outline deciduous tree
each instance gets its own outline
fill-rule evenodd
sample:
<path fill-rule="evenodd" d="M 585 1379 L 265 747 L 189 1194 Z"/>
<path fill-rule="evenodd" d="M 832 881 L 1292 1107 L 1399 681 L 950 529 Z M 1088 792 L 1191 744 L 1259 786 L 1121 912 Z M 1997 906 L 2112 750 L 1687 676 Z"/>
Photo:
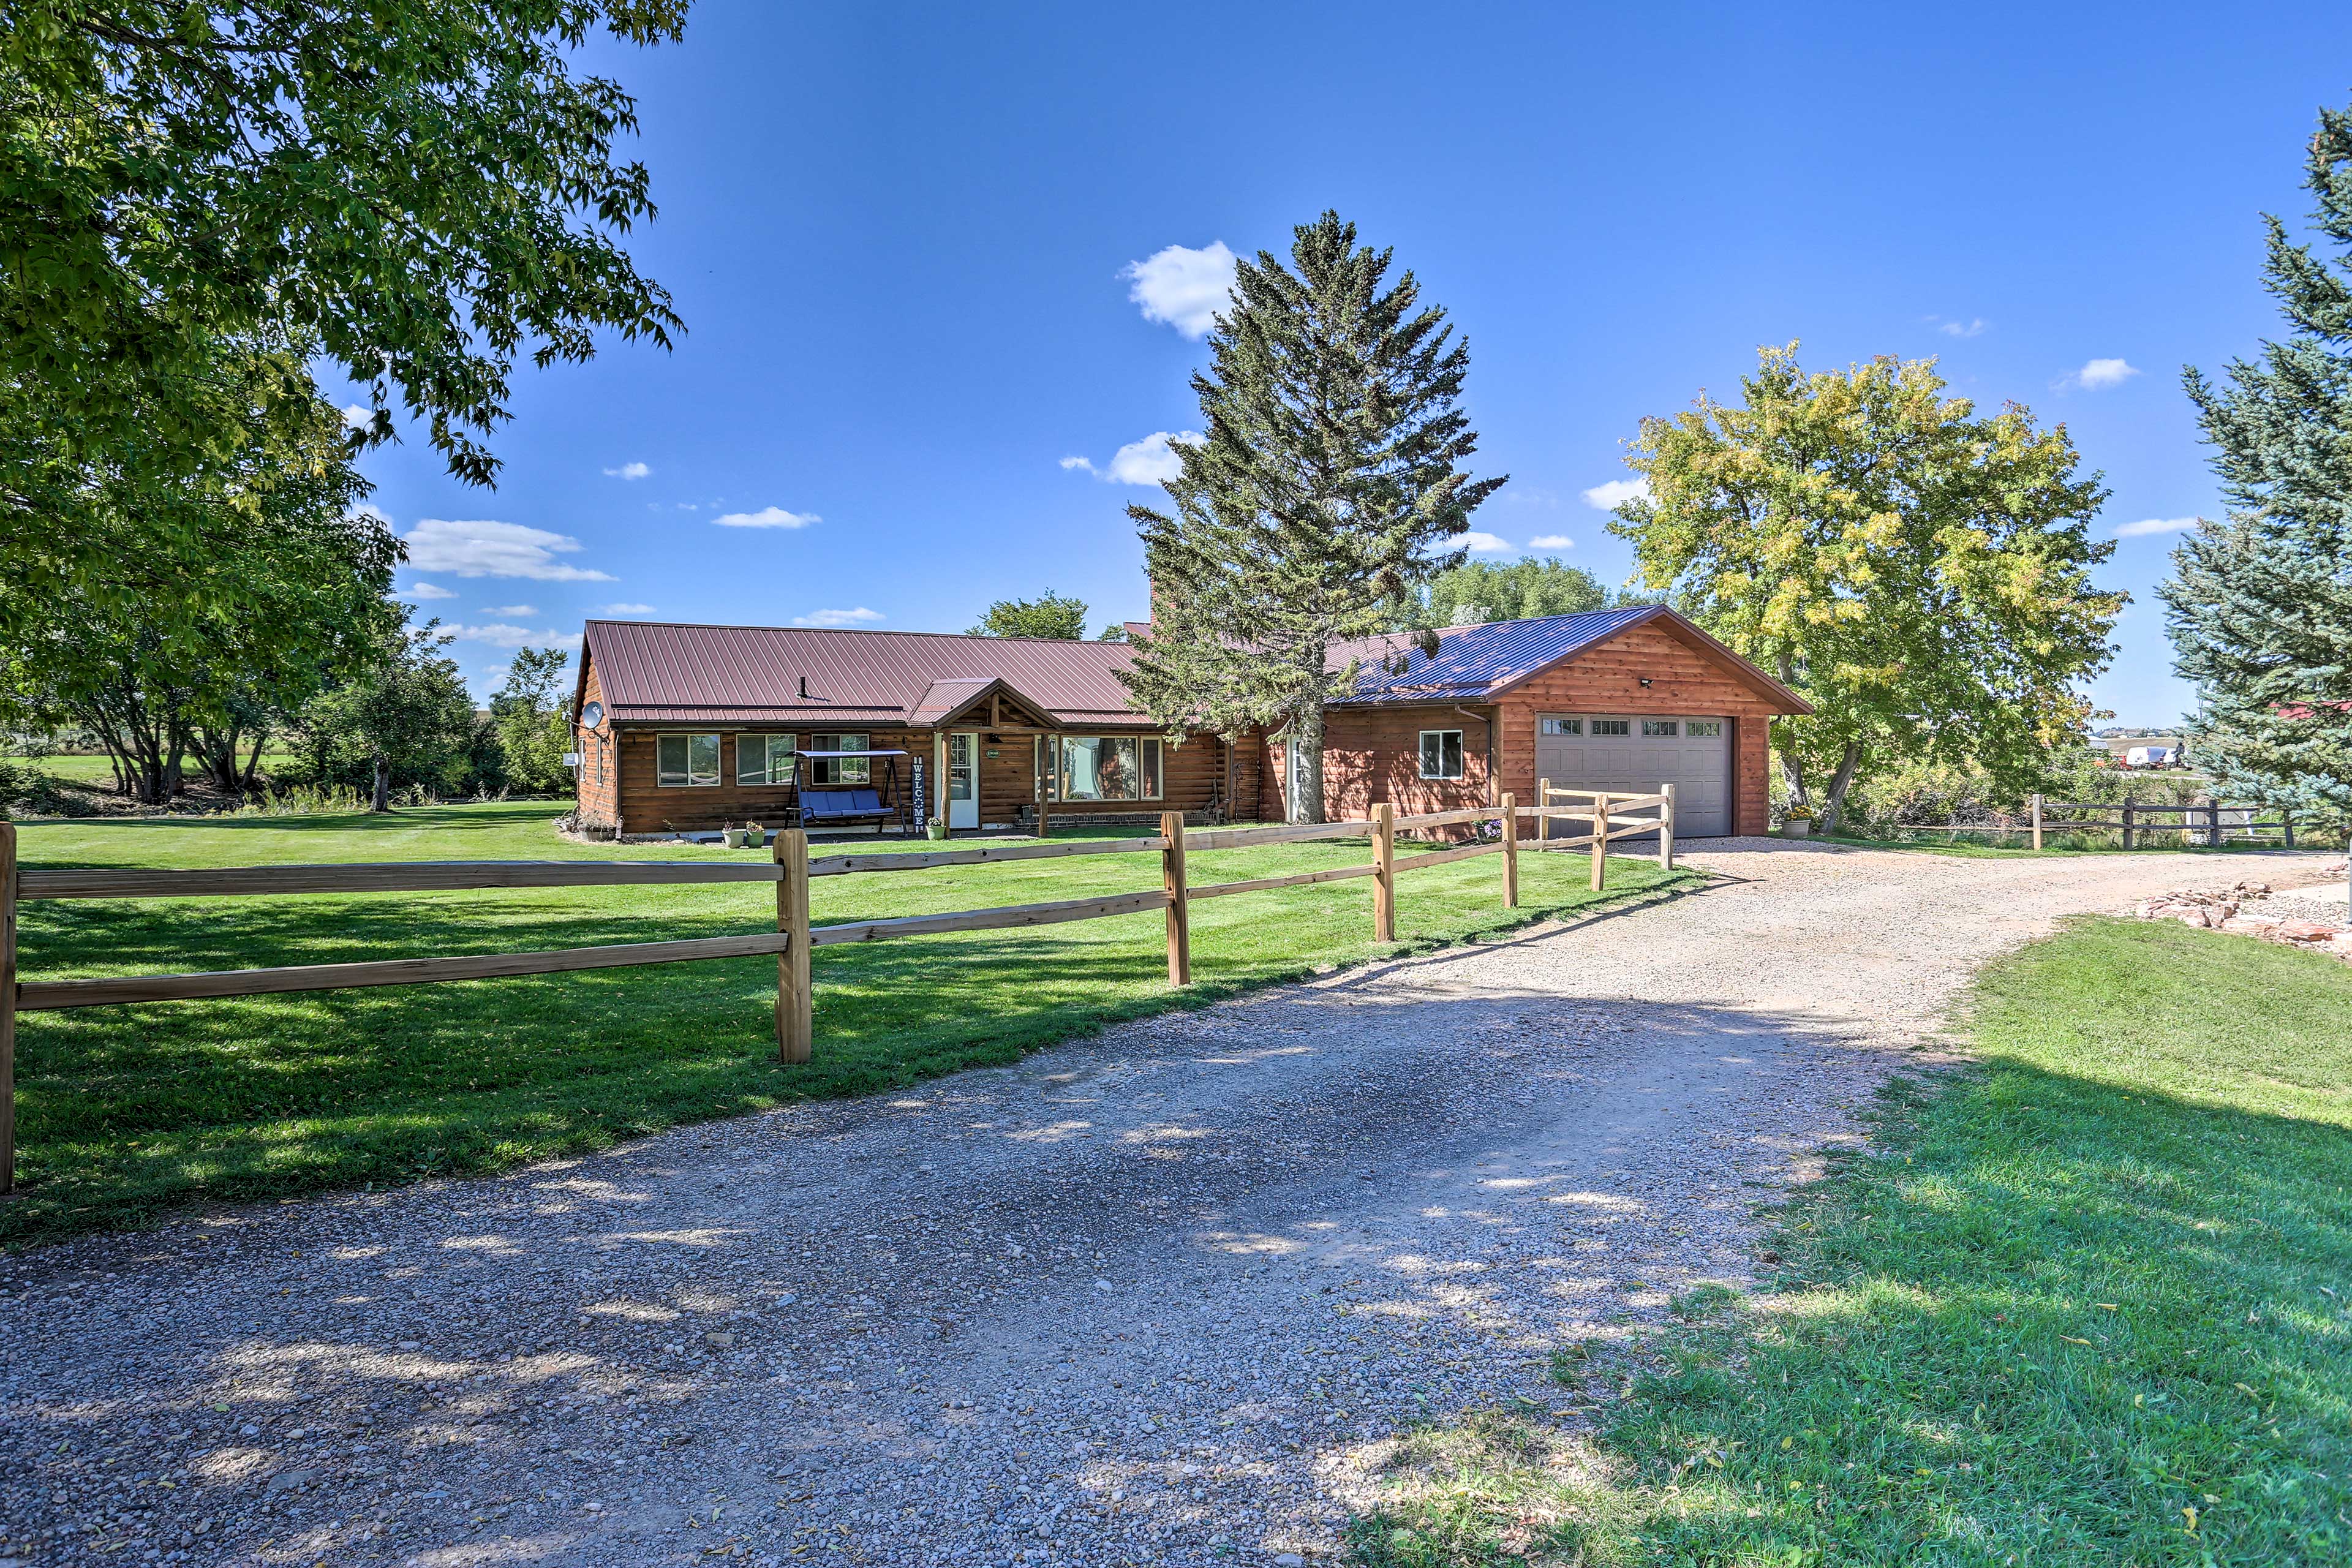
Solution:
<path fill-rule="evenodd" d="M 443 651 L 453 638 L 433 622 L 421 628 L 395 628 L 379 641 L 373 659 L 307 703 L 302 724 L 304 747 L 314 771 L 321 776 L 366 777 L 374 812 L 389 811 L 393 784 L 400 779 L 452 787 L 469 772 L 478 734 L 473 701 L 457 667 Z"/>
<path fill-rule="evenodd" d="M 2283 223 L 2270 218 L 2265 282 L 2293 330 L 2284 342 L 2266 343 L 2258 361 L 2233 360 L 2221 386 L 2191 368 L 2186 375 L 2230 510 L 2225 521 L 2205 521 L 2175 552 L 2175 576 L 2160 588 L 2179 673 L 2196 684 L 2200 706 L 2188 729 L 2189 756 L 2224 789 L 2277 804 L 2352 814 L 2352 273 L 2339 258 L 2352 249 L 2352 110 L 2324 110 L 2308 153 L 2305 183 L 2318 201 L 2313 224 L 2339 253 L 2335 261 L 2292 239 Z"/>
<path fill-rule="evenodd" d="M 1237 265 L 1233 304 L 1210 336 L 1211 366 L 1192 377 L 1207 432 L 1201 444 L 1172 444 L 1181 472 L 1165 485 L 1171 510 L 1133 505 L 1155 597 L 1153 626 L 1124 678 L 1142 710 L 1171 729 L 1236 733 L 1260 723 L 1286 725 L 1298 761 L 1290 814 L 1297 820 L 1322 821 L 1323 705 L 1350 689 L 1355 669 L 1329 668 L 1332 645 L 1387 630 L 1386 609 L 1422 582 L 1464 559 L 1452 542 L 1503 479 L 1474 479 L 1460 468 L 1477 445 L 1460 397 L 1469 353 L 1409 270 L 1390 282 L 1391 252 L 1358 246 L 1355 227 L 1329 212 L 1296 230 L 1288 265 L 1266 250 Z"/>
<path fill-rule="evenodd" d="M 1087 605 L 1080 599 L 1056 595 L 1050 587 L 1036 600 L 997 601 L 992 604 L 979 624 L 971 627 L 969 635 L 1002 637 L 1022 637 L 1076 640 L 1084 637 Z"/>
<path fill-rule="evenodd" d="M 569 692 L 562 678 L 569 658 L 564 650 L 524 648 L 516 652 L 501 687 L 490 701 L 491 721 L 499 742 L 508 783 L 529 793 L 540 795 L 570 794 L 573 776 L 562 759 L 572 744 Z"/>
<path fill-rule="evenodd" d="M 2088 532 L 2106 493 L 2096 473 L 2084 475 L 2063 426 L 2043 429 L 2017 404 L 1987 416 L 1948 392 L 1933 362 L 1878 358 L 1843 372 L 1804 373 L 1791 346 L 1765 350 L 1735 404 L 1706 398 L 1675 418 L 1645 418 L 1628 458 L 1652 492 L 1621 505 L 1611 531 L 1633 541 L 1641 574 L 1740 653 L 1777 674 L 1817 710 L 1772 727 L 1793 803 L 1811 805 L 1813 786 L 1825 784 L 1824 823 L 1833 831 L 1853 779 L 1876 764 L 1903 760 L 1975 761 L 2002 784 L 2030 784 L 2053 747 L 2079 742 L 2092 710 L 2080 686 L 2110 660 L 2109 634 L 2126 596 L 2096 589 L 2090 574 L 2115 549 Z"/>

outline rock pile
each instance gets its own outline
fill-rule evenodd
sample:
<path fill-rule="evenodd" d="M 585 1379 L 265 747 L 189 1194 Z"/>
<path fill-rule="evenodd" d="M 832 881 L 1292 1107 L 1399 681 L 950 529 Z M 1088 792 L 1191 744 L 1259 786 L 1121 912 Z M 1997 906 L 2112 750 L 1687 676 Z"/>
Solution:
<path fill-rule="evenodd" d="M 2225 889 L 2174 889 L 2139 902 L 2133 911 L 2141 920 L 2175 920 L 2182 923 L 2260 938 L 2336 955 L 2352 962 L 2352 930 L 2326 920 L 2311 918 L 2322 906 L 2289 896 L 2285 900 L 2274 901 L 2274 890 L 2267 883 L 2241 881 Z"/>

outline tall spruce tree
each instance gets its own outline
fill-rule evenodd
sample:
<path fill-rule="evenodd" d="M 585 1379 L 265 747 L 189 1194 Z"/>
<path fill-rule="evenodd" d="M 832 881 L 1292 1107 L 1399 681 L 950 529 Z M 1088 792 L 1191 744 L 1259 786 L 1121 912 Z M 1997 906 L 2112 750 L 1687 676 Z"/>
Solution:
<path fill-rule="evenodd" d="M 1331 667 L 1332 647 L 1384 632 L 1393 603 L 1438 572 L 1461 564 L 1465 552 L 1448 545 L 1504 479 L 1473 479 L 1458 467 L 1475 451 L 1476 437 L 1458 404 L 1469 358 L 1440 307 L 1424 304 L 1410 270 L 1387 282 L 1392 252 L 1357 246 L 1357 229 L 1330 211 L 1296 230 L 1288 266 L 1266 250 L 1237 265 L 1233 303 L 1210 337 L 1211 365 L 1192 379 L 1205 421 L 1201 442 L 1172 446 L 1182 471 L 1165 484 L 1173 514 L 1132 505 L 1154 594 L 1153 623 L 1124 679 L 1141 709 L 1179 734 L 1201 729 L 1234 736 L 1257 724 L 1286 726 L 1297 760 L 1289 815 L 1296 821 L 1321 821 L 1324 703 L 1351 689 L 1358 666 Z"/>
<path fill-rule="evenodd" d="M 2307 153 L 2305 184 L 2318 199 L 2313 224 L 2340 252 L 2336 263 L 2293 241 L 2282 222 L 2270 216 L 2264 282 L 2294 329 L 2286 342 L 2264 343 L 2258 362 L 2232 361 L 2223 387 L 2191 368 L 2185 374 L 2230 510 L 2226 520 L 2203 521 L 2174 553 L 2176 576 L 2160 588 L 2179 673 L 2196 684 L 2200 706 L 2188 729 L 2189 759 L 2210 772 L 2220 788 L 2278 805 L 2352 813 L 2352 274 L 2341 262 L 2352 254 L 2352 110 L 2324 110 Z"/>

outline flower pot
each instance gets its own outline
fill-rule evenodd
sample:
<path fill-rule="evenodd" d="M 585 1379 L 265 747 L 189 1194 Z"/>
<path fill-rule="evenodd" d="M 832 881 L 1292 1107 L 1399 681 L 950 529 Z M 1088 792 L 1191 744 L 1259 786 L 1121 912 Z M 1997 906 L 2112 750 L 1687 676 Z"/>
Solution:
<path fill-rule="evenodd" d="M 726 847 L 731 849 L 739 849 L 745 847 L 747 835 L 745 829 L 730 827 L 723 830 L 723 837 Z"/>
<path fill-rule="evenodd" d="M 758 848 L 765 847 L 766 837 L 764 828 L 760 825 L 752 824 L 746 830 L 746 844 L 748 847 Z"/>
<path fill-rule="evenodd" d="M 1807 817 L 1790 817 L 1784 819 L 1780 835 L 1788 839 L 1805 839 L 1810 837 L 1813 820 Z"/>
<path fill-rule="evenodd" d="M 927 826 L 928 837 L 936 841 L 946 841 L 949 837 L 949 825 L 943 818 L 934 818 Z"/>

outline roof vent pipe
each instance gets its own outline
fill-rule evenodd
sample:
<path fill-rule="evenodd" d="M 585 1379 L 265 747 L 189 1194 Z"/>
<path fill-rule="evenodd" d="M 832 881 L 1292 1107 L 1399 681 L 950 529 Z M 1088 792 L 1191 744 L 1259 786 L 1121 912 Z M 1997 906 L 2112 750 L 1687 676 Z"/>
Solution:
<path fill-rule="evenodd" d="M 809 696 L 807 678 L 803 675 L 799 678 L 798 694 L 801 699 L 806 700 Z"/>

